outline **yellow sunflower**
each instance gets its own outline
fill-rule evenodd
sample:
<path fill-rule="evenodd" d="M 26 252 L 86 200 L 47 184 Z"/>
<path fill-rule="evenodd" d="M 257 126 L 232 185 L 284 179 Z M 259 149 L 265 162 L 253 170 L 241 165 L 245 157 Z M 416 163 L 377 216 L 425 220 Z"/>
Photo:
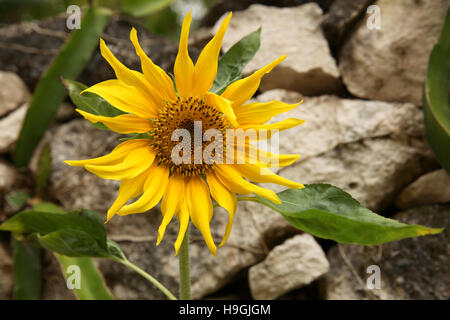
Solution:
<path fill-rule="evenodd" d="M 258 134 L 256 140 L 267 138 L 262 133 L 266 130 L 284 130 L 301 124 L 304 120 L 288 119 L 274 124 L 264 124 L 275 115 L 295 108 L 298 104 L 288 104 L 278 101 L 245 104 L 255 93 L 264 74 L 268 73 L 286 57 L 281 57 L 247 77 L 231 83 L 221 95 L 210 92 L 218 69 L 218 58 L 223 38 L 231 17 L 231 12 L 224 20 L 217 33 L 204 48 L 194 65 L 188 54 L 188 39 L 191 17 L 190 12 L 183 21 L 179 48 L 174 67 L 174 81 L 146 55 L 140 46 L 135 28 L 131 30 L 130 38 L 141 61 L 142 73 L 127 68 L 116 58 L 101 38 L 100 43 L 101 53 L 114 70 L 117 78 L 99 83 L 85 90 L 97 94 L 126 114 L 113 117 L 103 117 L 76 110 L 92 123 L 101 122 L 113 131 L 123 134 L 136 133 L 148 133 L 148 139 L 133 139 L 120 143 L 110 154 L 94 159 L 65 162 L 72 166 L 80 166 L 104 179 L 112 179 L 121 181 L 118 197 L 107 212 L 107 222 L 116 214 L 123 215 L 146 212 L 160 202 L 163 219 L 158 231 L 157 245 L 161 241 L 167 226 L 176 214 L 179 220 L 179 233 L 174 245 L 177 254 L 190 221 L 200 230 L 211 253 L 216 254 L 216 247 L 210 231 L 210 222 L 213 216 L 213 206 L 211 197 L 228 212 L 229 219 L 221 245 L 225 243 L 230 234 L 237 203 L 236 194 L 249 194 L 254 193 L 277 203 L 282 203 L 274 192 L 249 182 L 280 184 L 292 188 L 302 188 L 303 185 L 278 176 L 269 169 L 270 164 L 245 154 L 245 163 L 199 160 L 191 154 L 187 162 L 173 162 L 173 151 L 179 143 L 173 139 L 174 130 L 184 129 L 191 133 L 198 129 L 196 124 L 201 123 L 201 134 L 212 128 L 227 142 L 227 147 L 214 151 L 215 155 L 225 154 L 226 149 L 233 148 L 236 152 L 232 160 L 243 150 L 255 150 L 277 162 L 280 167 L 291 164 L 298 159 L 299 155 L 278 155 L 257 149 L 252 141 L 246 139 L 244 148 L 226 137 L 230 129 L 253 130 Z M 202 142 L 199 146 L 204 147 L 210 142 Z M 127 204 L 129 200 L 135 198 L 134 202 Z"/>

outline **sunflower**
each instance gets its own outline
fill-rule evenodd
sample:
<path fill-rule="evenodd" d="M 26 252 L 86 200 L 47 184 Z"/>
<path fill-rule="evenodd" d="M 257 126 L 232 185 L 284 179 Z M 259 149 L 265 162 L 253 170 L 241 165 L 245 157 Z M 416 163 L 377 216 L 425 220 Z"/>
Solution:
<path fill-rule="evenodd" d="M 123 134 L 148 134 L 143 138 L 136 138 L 120 143 L 110 154 L 94 159 L 64 162 L 72 166 L 82 166 L 87 170 L 104 179 L 112 179 L 121 181 L 117 198 L 107 212 L 107 222 L 116 214 L 123 215 L 146 212 L 161 202 L 162 222 L 158 230 L 157 246 L 162 239 L 167 226 L 176 214 L 179 220 L 179 233 L 174 245 L 177 255 L 190 221 L 199 229 L 211 253 L 216 255 L 216 247 L 210 229 L 210 222 L 213 216 L 213 205 L 211 197 L 228 212 L 229 218 L 220 247 L 226 242 L 230 234 L 237 203 L 237 194 L 256 194 L 277 203 L 281 203 L 276 193 L 250 182 L 263 183 L 274 183 L 297 189 L 303 185 L 278 176 L 269 169 L 272 162 L 277 162 L 279 167 L 286 166 L 296 161 L 300 155 L 279 155 L 258 149 L 253 142 L 268 138 L 264 133 L 268 131 L 288 129 L 301 124 L 304 120 L 290 119 L 270 124 L 264 124 L 277 114 L 293 109 L 299 104 L 288 104 L 278 101 L 263 103 L 245 103 L 254 95 L 264 74 L 268 73 L 286 57 L 280 57 L 249 76 L 231 83 L 221 95 L 209 91 L 216 76 L 221 44 L 231 17 L 231 13 L 225 18 L 217 33 L 204 48 L 194 65 L 188 54 L 188 39 L 191 17 L 190 12 L 183 21 L 178 53 L 174 66 L 174 80 L 145 54 L 138 41 L 136 29 L 131 30 L 130 37 L 141 62 L 142 72 L 130 70 L 119 61 L 107 47 L 104 41 L 100 39 L 100 52 L 115 71 L 116 79 L 104 81 L 84 90 L 100 96 L 125 113 L 114 117 L 104 117 L 76 110 L 92 123 L 101 122 L 113 131 Z M 202 141 L 191 148 L 194 154 L 188 152 L 190 147 L 180 152 L 190 161 L 174 161 L 174 151 L 180 144 L 173 136 L 177 129 L 182 129 L 193 135 L 200 130 L 201 136 L 212 128 L 217 133 L 215 140 L 221 138 L 225 147 L 215 149 L 208 161 L 196 155 L 197 147 L 206 148 L 211 142 Z M 239 142 L 229 138 L 231 130 L 239 130 L 246 133 L 251 130 L 256 133 L 256 138 L 247 137 Z M 263 162 L 259 155 L 267 156 L 271 161 Z M 258 152 L 256 158 L 249 155 L 249 150 Z M 236 163 L 237 158 L 243 155 L 245 161 Z M 230 157 L 226 151 L 231 148 L 235 151 Z M 223 156 L 227 161 L 217 161 Z"/>

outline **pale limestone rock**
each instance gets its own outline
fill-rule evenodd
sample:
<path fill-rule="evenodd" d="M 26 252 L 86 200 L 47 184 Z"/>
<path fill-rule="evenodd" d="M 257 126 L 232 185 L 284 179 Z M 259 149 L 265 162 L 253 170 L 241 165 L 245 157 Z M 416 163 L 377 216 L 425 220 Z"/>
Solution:
<path fill-rule="evenodd" d="M 17 139 L 18 139 L 22 124 L 24 118 L 29 104 L 23 104 L 22 106 L 0 119 L 0 153 L 6 153 L 11 150 L 12 146 L 16 143 Z"/>
<path fill-rule="evenodd" d="M 310 234 L 301 234 L 287 240 L 282 244 L 272 249 L 264 261 L 251 267 L 249 271 L 249 282 L 252 295 L 254 299 L 274 299 L 292 290 L 307 285 L 328 272 L 329 268 L 329 263 L 322 249 Z"/>
<path fill-rule="evenodd" d="M 396 199 L 396 207 L 403 209 L 425 205 L 450 202 L 450 178 L 445 169 L 441 169 L 426 174 L 421 177 L 406 187 Z"/>
<path fill-rule="evenodd" d="M 450 0 L 425 0 L 421 1 L 411 0 L 380 0 L 375 3 L 380 8 L 381 29 L 368 29 L 366 22 L 369 15 L 358 24 L 355 31 L 341 49 L 339 60 L 339 68 L 345 85 L 352 94 L 358 97 L 375 100 L 403 102 L 410 102 L 416 105 L 422 105 L 422 90 L 430 53 L 439 36 Z"/>
<path fill-rule="evenodd" d="M 22 79 L 14 73 L 5 71 L 0 71 L 0 117 L 14 110 L 24 103 L 27 102 L 30 97 L 29 91 Z"/>
<path fill-rule="evenodd" d="M 223 48 L 225 52 L 243 37 L 261 27 L 261 46 L 255 56 L 244 69 L 244 74 L 249 74 L 257 70 L 283 55 L 287 55 L 286 59 L 269 74 L 265 75 L 261 83 L 260 91 L 265 91 L 275 88 L 282 88 L 301 92 L 308 95 L 313 95 L 336 92 L 340 90 L 339 72 L 328 46 L 321 29 L 322 11 L 316 3 L 309 3 L 297 7 L 281 8 L 260 5 L 256 4 L 243 11 L 239 11 L 234 13 L 223 41 Z M 216 24 L 213 30 L 215 34 L 224 18 L 224 15 Z"/>

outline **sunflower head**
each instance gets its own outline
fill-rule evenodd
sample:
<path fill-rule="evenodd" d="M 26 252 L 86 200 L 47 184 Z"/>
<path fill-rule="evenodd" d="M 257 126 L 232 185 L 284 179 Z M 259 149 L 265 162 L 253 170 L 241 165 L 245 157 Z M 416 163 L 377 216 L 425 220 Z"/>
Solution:
<path fill-rule="evenodd" d="M 72 166 L 81 166 L 102 178 L 121 181 L 118 196 L 107 212 L 107 221 L 117 214 L 122 215 L 146 212 L 160 202 L 163 219 L 158 231 L 157 245 L 162 240 L 166 227 L 175 215 L 179 221 L 179 233 L 174 245 L 177 254 L 190 221 L 200 230 L 210 251 L 216 255 L 216 246 L 210 231 L 210 223 L 213 216 L 212 198 L 228 212 L 229 219 L 221 244 L 225 243 L 230 234 L 237 203 L 237 194 L 257 194 L 276 203 L 281 202 L 274 192 L 250 182 L 279 184 L 292 188 L 303 188 L 300 184 L 278 176 L 269 169 L 270 163 L 277 162 L 279 167 L 289 165 L 298 159 L 299 155 L 279 155 L 258 149 L 255 143 L 269 136 L 263 132 L 275 130 L 280 131 L 302 124 L 302 120 L 292 118 L 277 123 L 265 124 L 275 115 L 295 108 L 298 104 L 288 104 L 278 101 L 263 103 L 245 103 L 254 95 L 264 74 L 269 72 L 286 57 L 281 57 L 245 78 L 232 82 L 221 95 L 210 91 L 218 70 L 218 59 L 223 38 L 231 17 L 231 13 L 225 18 L 217 33 L 205 47 L 194 65 L 188 54 L 188 39 L 191 17 L 190 12 L 183 21 L 178 53 L 174 67 L 174 80 L 151 60 L 140 47 L 135 28 L 131 30 L 130 38 L 141 61 L 142 72 L 129 69 L 116 59 L 103 40 L 99 40 L 101 53 L 114 70 L 117 78 L 99 83 L 85 90 L 97 94 L 124 113 L 114 117 L 99 116 L 78 110 L 88 121 L 102 123 L 112 130 L 122 134 L 139 133 L 148 134 L 145 138 L 132 139 L 121 143 L 109 154 L 95 159 L 71 161 L 65 161 Z M 235 139 L 237 132 L 244 135 L 244 139 Z M 262 158 L 271 160 L 262 162 Z"/>

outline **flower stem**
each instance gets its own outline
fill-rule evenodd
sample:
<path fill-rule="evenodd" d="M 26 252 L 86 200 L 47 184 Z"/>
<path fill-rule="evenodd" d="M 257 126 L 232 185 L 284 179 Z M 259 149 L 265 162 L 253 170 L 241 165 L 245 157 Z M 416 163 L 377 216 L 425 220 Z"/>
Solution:
<path fill-rule="evenodd" d="M 124 260 L 119 260 L 119 259 L 115 261 L 117 261 L 123 264 L 136 272 L 142 276 L 150 282 L 162 292 L 171 300 L 177 300 L 177 298 L 163 285 L 157 280 L 149 274 L 147 273 L 143 270 L 126 259 Z"/>
<path fill-rule="evenodd" d="M 185 300 L 191 300 L 190 281 L 190 269 L 189 246 L 189 226 L 188 226 L 182 243 L 179 250 L 179 263 L 180 285 L 180 299 Z"/>

